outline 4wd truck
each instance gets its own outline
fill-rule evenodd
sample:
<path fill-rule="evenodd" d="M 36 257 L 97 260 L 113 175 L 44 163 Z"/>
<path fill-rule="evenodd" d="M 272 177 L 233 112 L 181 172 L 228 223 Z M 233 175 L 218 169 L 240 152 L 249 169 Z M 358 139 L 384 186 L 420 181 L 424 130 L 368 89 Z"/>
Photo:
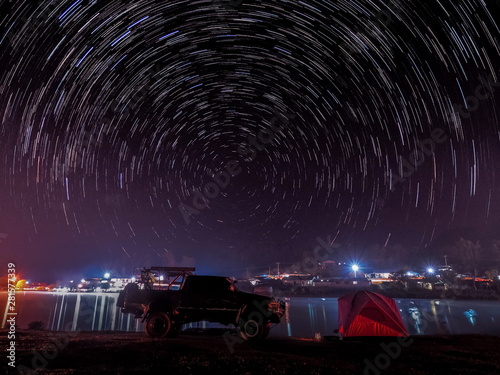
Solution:
<path fill-rule="evenodd" d="M 279 323 L 285 311 L 285 305 L 283 301 L 276 301 L 274 298 L 240 291 L 236 288 L 235 283 L 231 278 L 218 276 L 202 276 L 193 274 L 194 268 L 168 267 L 152 267 L 141 271 L 140 281 L 127 284 L 118 297 L 117 305 L 124 314 L 131 314 L 145 322 L 145 331 L 150 337 L 159 338 L 175 335 L 180 329 L 182 325 L 191 322 L 206 321 L 235 326 L 240 337 L 247 341 L 258 341 L 267 337 L 271 323 Z"/>

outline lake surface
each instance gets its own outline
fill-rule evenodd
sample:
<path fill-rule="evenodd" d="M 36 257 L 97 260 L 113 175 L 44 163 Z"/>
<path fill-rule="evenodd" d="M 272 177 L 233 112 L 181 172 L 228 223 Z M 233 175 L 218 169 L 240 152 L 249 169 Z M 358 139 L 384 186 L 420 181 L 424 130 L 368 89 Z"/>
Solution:
<path fill-rule="evenodd" d="M 117 293 L 62 293 L 40 292 L 16 292 L 17 325 L 24 330 L 29 322 L 42 321 L 46 329 L 62 331 L 67 330 L 93 330 L 142 331 L 144 326 L 130 315 L 125 315 L 116 307 Z M 500 336 L 500 301 L 494 301 L 404 299 L 395 299 L 406 327 L 411 335 L 432 334 L 487 334 Z M 270 336 L 279 337 L 291 336 L 312 338 L 317 333 L 324 335 L 332 335 L 337 326 L 338 313 L 337 298 L 319 298 L 293 297 L 286 300 L 287 312 L 280 323 L 272 328 Z M 0 292 L 0 302 L 3 328 L 7 317 L 5 308 L 7 297 L 7 292 Z M 213 323 L 200 322 L 184 326 L 199 328 L 224 327 Z"/>

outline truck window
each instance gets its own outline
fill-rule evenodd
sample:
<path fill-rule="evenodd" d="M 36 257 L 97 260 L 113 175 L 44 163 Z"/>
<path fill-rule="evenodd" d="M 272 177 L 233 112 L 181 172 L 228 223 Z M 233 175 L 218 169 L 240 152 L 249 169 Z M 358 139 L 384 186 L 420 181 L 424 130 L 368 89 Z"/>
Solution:
<path fill-rule="evenodd" d="M 209 294 L 218 293 L 229 292 L 231 284 L 226 278 L 220 277 L 206 277 L 208 278 L 200 277 L 194 277 L 189 279 L 188 289 L 191 293 L 202 294 Z"/>
<path fill-rule="evenodd" d="M 198 277 L 192 277 L 190 278 L 189 278 L 186 286 L 190 293 L 197 294 L 205 294 L 208 289 L 207 287 L 207 283 L 202 279 Z"/>
<path fill-rule="evenodd" d="M 223 278 L 212 278 L 211 277 L 210 282 L 207 283 L 209 287 L 209 290 L 215 291 L 219 293 L 229 291 L 230 283 L 227 279 Z"/>

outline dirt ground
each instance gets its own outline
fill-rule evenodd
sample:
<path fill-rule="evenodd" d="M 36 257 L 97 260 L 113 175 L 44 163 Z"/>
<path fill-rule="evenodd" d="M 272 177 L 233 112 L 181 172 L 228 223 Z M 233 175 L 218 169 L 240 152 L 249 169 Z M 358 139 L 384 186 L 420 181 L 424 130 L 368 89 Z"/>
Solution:
<path fill-rule="evenodd" d="M 397 339 L 379 340 L 307 340 L 295 338 L 278 339 L 270 338 L 257 345 L 250 345 L 238 341 L 235 336 L 216 330 L 182 332 L 177 338 L 161 339 L 151 339 L 142 333 L 114 332 L 69 332 L 29 331 L 16 331 L 16 370 L 7 372 L 15 374 L 173 374 L 228 374 L 235 375 L 258 374 L 314 374 L 343 375 L 364 374 L 368 375 L 387 374 L 401 375 L 442 374 L 474 374 L 489 375 L 500 374 L 500 337 L 482 336 L 412 337 L 398 343 Z M 7 334 L 4 330 L 0 335 L 2 346 L 8 345 Z M 2 347 L 2 352 L 8 353 L 8 347 Z"/>

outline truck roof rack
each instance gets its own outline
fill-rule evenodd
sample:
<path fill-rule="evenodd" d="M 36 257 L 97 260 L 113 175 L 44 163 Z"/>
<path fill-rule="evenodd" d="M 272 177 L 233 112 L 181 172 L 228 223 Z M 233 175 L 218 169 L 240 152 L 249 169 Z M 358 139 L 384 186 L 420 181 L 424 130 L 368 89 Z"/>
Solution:
<path fill-rule="evenodd" d="M 145 268 L 139 270 L 140 272 L 140 279 L 139 283 L 143 284 L 146 289 L 157 289 L 162 290 L 179 289 L 186 276 L 192 275 L 196 268 L 192 267 L 169 267 L 153 266 L 149 269 Z"/>
<path fill-rule="evenodd" d="M 195 267 L 170 267 L 152 266 L 150 271 L 158 271 L 158 272 L 169 276 L 188 275 L 192 275 L 195 270 Z"/>

